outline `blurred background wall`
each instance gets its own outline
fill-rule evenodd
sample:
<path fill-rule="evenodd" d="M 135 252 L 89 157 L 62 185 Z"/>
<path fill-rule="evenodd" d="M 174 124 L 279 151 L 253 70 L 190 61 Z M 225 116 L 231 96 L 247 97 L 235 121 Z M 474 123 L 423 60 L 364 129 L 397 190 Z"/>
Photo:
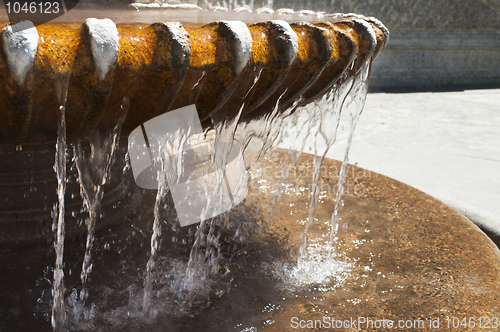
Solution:
<path fill-rule="evenodd" d="M 391 34 L 388 46 L 373 65 L 370 87 L 372 91 L 382 90 L 451 90 L 467 88 L 500 88 L 500 0 L 274 0 L 274 8 L 290 7 L 295 10 L 310 9 L 315 11 L 355 13 L 378 18 L 389 28 Z"/>
<path fill-rule="evenodd" d="M 500 88 L 500 0 L 135 0 L 135 2 L 204 3 L 231 7 L 244 6 L 256 8 L 263 7 L 271 7 L 275 10 L 282 8 L 290 8 L 296 10 L 310 10 L 329 13 L 355 13 L 378 18 L 389 28 L 391 34 L 388 46 L 373 65 L 370 87 L 371 91 L 418 91 L 455 90 L 477 88 Z M 80 0 L 80 3 L 116 4 L 129 5 L 133 0 Z"/>

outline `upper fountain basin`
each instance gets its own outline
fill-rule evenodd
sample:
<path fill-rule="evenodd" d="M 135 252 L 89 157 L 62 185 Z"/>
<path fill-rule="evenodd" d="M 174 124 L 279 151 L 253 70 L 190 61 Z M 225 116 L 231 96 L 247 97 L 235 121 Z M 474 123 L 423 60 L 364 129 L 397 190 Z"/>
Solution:
<path fill-rule="evenodd" d="M 163 20 L 153 23 L 116 23 L 110 19 L 85 19 L 83 23 L 52 23 L 35 26 L 31 21 L 23 21 L 15 24 L 1 23 L 0 83 L 5 87 L 0 90 L 0 142 L 9 144 L 53 140 L 57 134 L 57 111 L 65 105 L 68 139 L 86 136 L 96 128 L 107 128 L 114 125 L 125 97 L 129 102 L 129 110 L 121 132 L 126 134 L 144 122 L 170 110 L 195 103 L 204 127 L 216 121 L 236 116 L 241 111 L 242 120 L 247 120 L 267 114 L 276 107 L 281 111 L 298 104 L 305 104 L 324 94 L 344 75 L 354 75 L 377 56 L 387 42 L 389 32 L 378 20 L 354 15 L 336 15 L 308 18 L 309 23 L 297 16 L 287 17 L 264 16 L 267 20 L 255 23 L 249 22 L 221 20 L 204 24 L 195 19 L 190 23 L 170 22 L 171 17 L 180 19 L 178 11 L 173 16 L 165 15 Z M 68 18 L 76 22 L 80 18 L 77 12 Z M 289 22 L 292 17 L 300 22 Z M 148 19 L 158 17 L 147 14 Z"/>

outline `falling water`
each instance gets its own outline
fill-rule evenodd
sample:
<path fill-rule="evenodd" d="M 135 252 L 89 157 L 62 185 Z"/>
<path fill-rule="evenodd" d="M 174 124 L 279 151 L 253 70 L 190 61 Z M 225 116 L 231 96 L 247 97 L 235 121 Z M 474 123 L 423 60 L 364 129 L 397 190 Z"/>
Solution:
<path fill-rule="evenodd" d="M 369 69 L 369 64 L 357 75 L 352 76 L 352 68 L 321 98 L 305 106 L 300 106 L 300 97 L 286 111 L 280 107 L 286 91 L 277 99 L 273 109 L 262 117 L 248 122 L 241 121 L 247 109 L 244 100 L 239 106 L 236 116 L 230 119 L 213 119 L 213 130 L 204 133 L 214 145 L 210 167 L 214 165 L 226 165 L 232 145 L 239 144 L 248 170 L 279 142 L 295 138 L 298 142 L 298 148 L 289 151 L 288 156 L 280 163 L 281 178 L 274 184 L 266 227 L 271 224 L 274 208 L 283 192 L 282 186 L 304 151 L 314 153 L 311 187 L 307 217 L 304 227 L 298 260 L 294 266 L 285 266 L 279 277 L 299 284 L 320 283 L 345 266 L 332 258 L 332 250 L 341 220 L 339 214 L 342 204 L 349 151 L 355 126 L 363 108 L 366 95 Z M 162 214 L 168 207 L 167 198 L 169 191 L 167 184 L 170 176 L 183 177 L 183 168 L 168 157 L 183 149 L 184 145 L 189 144 L 186 133 L 178 134 L 180 139 L 172 144 L 160 144 L 164 149 L 162 158 L 155 162 L 161 164 L 157 177 L 158 186 L 154 204 L 152 233 L 149 245 L 149 256 L 146 266 L 142 265 L 141 281 L 143 285 L 140 304 L 136 307 L 146 320 L 156 318 L 159 310 L 154 299 L 167 292 L 165 287 L 158 284 L 165 279 L 173 282 L 168 294 L 176 297 L 176 302 L 184 311 L 193 309 L 193 304 L 203 302 L 208 305 L 213 288 L 211 283 L 225 268 L 224 264 L 222 238 L 230 229 L 235 238 L 241 238 L 241 230 L 245 224 L 239 220 L 235 223 L 234 211 L 201 221 L 194 235 L 187 262 L 178 265 L 175 269 L 170 265 L 166 274 L 159 246 L 162 238 Z M 99 219 L 105 184 L 109 181 L 112 166 L 115 160 L 121 128 L 128 110 L 128 98 L 124 98 L 115 127 L 106 133 L 96 131 L 89 136 L 90 153 L 85 148 L 83 139 L 73 144 L 74 158 L 84 210 L 87 214 L 85 225 L 87 229 L 86 244 L 81 273 L 81 292 L 73 292 L 67 301 L 80 301 L 75 317 L 85 313 L 84 306 L 89 295 L 88 279 L 93 267 L 92 251 L 94 247 L 96 223 Z M 52 325 L 56 331 L 64 330 L 66 322 L 63 263 L 64 239 L 64 196 L 66 184 L 66 154 L 65 93 L 60 99 L 59 126 L 55 167 L 58 183 L 58 201 L 54 208 L 54 223 L 56 258 L 53 288 Z M 309 236 L 314 223 L 320 192 L 320 171 L 324 160 L 336 141 L 342 118 L 349 120 L 348 140 L 335 193 L 335 202 L 331 216 L 329 241 L 326 247 L 315 242 L 311 243 Z M 206 210 L 210 204 L 221 204 L 222 198 L 217 195 L 209 195 Z M 215 190 L 207 184 L 206 193 Z M 238 6 L 235 1 L 226 6 Z M 217 181 L 219 187 L 225 182 Z M 135 302 L 132 294 L 130 303 Z M 231 144 L 218 145 L 226 142 Z"/>
<path fill-rule="evenodd" d="M 281 186 L 288 176 L 291 169 L 295 166 L 307 143 L 312 144 L 313 153 L 315 157 L 313 161 L 312 184 L 308 216 L 304 231 L 302 237 L 303 244 L 300 248 L 300 252 L 298 266 L 302 266 L 306 255 L 306 251 L 308 247 L 308 237 L 310 228 L 314 225 L 315 212 L 320 189 L 318 184 L 321 166 L 328 152 L 335 142 L 339 126 L 342 109 L 342 98 L 349 94 L 348 85 L 342 83 L 333 86 L 331 90 L 320 99 L 300 108 L 292 115 L 288 121 L 289 125 L 284 125 L 283 129 L 280 136 L 280 141 L 297 139 L 299 143 L 298 151 L 289 150 L 287 162 L 282 165 L 281 179 L 279 180 L 273 193 L 273 200 L 270 211 L 272 213 L 275 205 L 281 193 Z M 300 126 L 298 122 L 302 122 Z"/>
<path fill-rule="evenodd" d="M 220 251 L 219 253 L 220 245 L 219 241 L 220 235 L 227 222 L 227 214 L 223 214 L 212 218 L 201 221 L 195 235 L 195 240 L 190 251 L 189 260 L 187 264 L 184 278 L 178 291 L 181 298 L 182 303 L 186 308 L 190 308 L 196 301 L 204 301 L 208 298 L 200 298 L 200 293 L 203 294 L 201 297 L 205 296 L 204 292 L 198 292 L 208 285 L 210 277 L 217 274 L 219 271 Z M 222 198 L 213 196 L 207 202 L 206 208 L 213 204 L 219 207 L 222 203 Z M 221 186 L 226 183 L 217 176 L 215 176 L 219 187 L 214 191 L 219 191 Z M 224 160 L 228 156 L 222 156 Z M 208 194 L 209 188 L 205 188 Z"/>
<path fill-rule="evenodd" d="M 352 133 L 364 105 L 364 100 L 367 90 L 368 66 L 355 77 L 346 74 L 331 91 L 315 102 L 297 109 L 298 101 L 283 113 L 278 111 L 281 99 L 277 100 L 275 107 L 269 114 L 248 123 L 238 123 L 241 111 L 234 121 L 216 127 L 214 140 L 232 139 L 242 145 L 248 169 L 267 152 L 279 138 L 281 140 L 292 137 L 298 138 L 300 145 L 298 152 L 289 152 L 287 161 L 282 161 L 282 174 L 271 197 L 273 201 L 269 210 L 271 220 L 274 207 L 281 193 L 280 187 L 290 171 L 296 164 L 307 143 L 313 140 L 313 152 L 315 156 L 312 175 L 312 185 L 308 217 L 302 237 L 303 242 L 300 248 L 300 253 L 297 266 L 288 272 L 296 275 L 301 283 L 311 277 L 329 276 L 339 268 L 339 262 L 334 261 L 323 255 L 327 250 L 320 248 L 313 249 L 314 253 L 308 252 L 309 243 L 308 239 L 310 228 L 314 225 L 315 212 L 320 192 L 319 183 L 321 165 L 336 140 L 342 116 L 350 118 L 349 139 L 339 177 L 336 193 L 336 201 L 331 223 L 332 231 L 330 247 L 333 243 L 334 233 L 339 222 L 338 213 L 341 206 L 349 148 L 352 141 Z M 220 229 L 226 227 L 227 219 L 223 216 L 204 221 L 199 225 L 191 253 L 181 292 L 187 293 L 188 304 L 193 301 L 193 295 L 202 282 L 219 271 L 219 257 L 218 253 Z M 293 123 L 292 127 L 286 125 L 282 127 L 285 121 Z M 226 153 L 216 150 L 215 154 L 219 153 L 226 158 Z"/>
<path fill-rule="evenodd" d="M 205 220 L 200 223 L 195 235 L 195 240 L 191 249 L 184 280 L 181 284 L 180 293 L 184 304 L 189 308 L 196 299 L 194 296 L 196 290 L 204 286 L 204 282 L 213 275 L 219 272 L 220 252 L 220 248 L 219 239 L 223 231 L 228 228 L 228 214 L 223 215 Z M 223 166 L 227 164 L 230 153 L 236 143 L 238 150 L 242 141 L 248 140 L 246 145 L 251 138 L 246 136 L 238 141 L 235 136 L 239 134 L 238 129 L 241 125 L 240 120 L 244 110 L 246 109 L 246 98 L 251 92 L 256 85 L 260 76 L 260 71 L 243 99 L 239 101 L 239 109 L 235 117 L 229 119 L 213 117 L 214 129 L 206 134 L 206 140 L 214 142 L 214 150 L 211 156 L 210 169 L 215 165 Z M 221 185 L 227 185 L 226 171 L 226 167 L 221 167 L 222 171 L 221 174 L 217 174 L 215 179 L 219 186 L 214 191 L 219 192 Z M 205 209 L 208 209 L 210 205 L 220 206 L 222 203 L 222 197 L 217 198 L 210 194 Z M 210 184 L 206 183 L 205 193 L 211 192 Z M 260 135 L 269 134 L 269 130 L 262 130 Z M 273 112 L 273 117 L 277 117 L 277 107 Z M 264 143 L 260 148 L 259 155 L 265 147 Z M 242 174 L 241 181 L 248 181 Z M 255 131 L 252 129 L 252 136 L 257 136 Z M 243 155 L 245 152 L 245 148 L 243 148 Z M 258 125 L 253 128 L 259 128 Z M 224 178 L 223 182 L 220 177 Z"/>
<path fill-rule="evenodd" d="M 154 137 L 155 142 L 150 144 L 158 144 L 159 155 L 154 159 L 151 154 L 151 163 L 157 171 L 157 191 L 154 208 L 154 216 L 150 247 L 150 256 L 146 265 L 142 303 L 142 307 L 143 313 L 150 317 L 154 318 L 155 314 L 155 309 L 152 304 L 152 295 L 154 279 L 154 271 L 156 264 L 158 251 L 160 248 L 161 226 L 162 219 L 161 215 L 162 209 L 168 209 L 168 205 L 163 203 L 169 193 L 167 182 L 178 183 L 180 179 L 190 174 L 185 174 L 186 170 L 183 164 L 186 156 L 178 151 L 185 151 L 190 146 L 192 139 L 197 138 L 203 135 L 193 133 L 194 124 L 192 123 L 185 128 L 178 128 L 174 133 L 159 133 L 158 137 Z"/>
<path fill-rule="evenodd" d="M 109 181 L 111 168 L 115 161 L 115 156 L 119 141 L 121 126 L 127 114 L 129 105 L 129 99 L 124 97 L 121 106 L 121 111 L 114 127 L 111 133 L 103 133 L 97 130 L 90 135 L 89 140 L 91 150 L 89 158 L 86 156 L 80 139 L 74 146 L 74 161 L 78 174 L 78 180 L 80 184 L 80 193 L 83 200 L 83 204 L 84 210 L 88 212 L 88 216 L 85 221 L 87 229 L 86 246 L 81 273 L 82 289 L 80 293 L 80 299 L 84 304 L 88 296 L 88 291 L 86 287 L 88 277 L 92 269 L 91 259 L 95 233 L 95 227 L 104 193 L 103 186 Z"/>
<path fill-rule="evenodd" d="M 281 179 L 277 183 L 272 195 L 273 199 L 270 210 L 271 215 L 282 190 L 282 184 L 288 175 L 291 168 L 295 166 L 307 143 L 314 154 L 310 198 L 308 215 L 302 235 L 302 243 L 296 267 L 288 268 L 288 274 L 293 275 L 295 280 L 300 283 L 311 278 L 316 278 L 322 275 L 326 278 L 331 274 L 329 266 L 335 271 L 338 267 L 338 262 L 334 261 L 331 253 L 339 226 L 340 220 L 339 210 L 342 206 L 348 156 L 356 123 L 363 109 L 366 96 L 368 83 L 369 65 L 366 65 L 357 75 L 351 76 L 347 74 L 325 95 L 320 99 L 297 110 L 283 127 L 279 142 L 296 140 L 294 147 L 297 151 L 290 150 L 287 157 L 287 162 L 282 165 Z M 310 248 L 309 233 L 314 224 L 316 208 L 320 191 L 319 182 L 321 165 L 336 141 L 340 125 L 346 121 L 350 124 L 347 133 L 347 144 L 339 174 L 339 178 L 335 192 L 335 204 L 330 223 L 331 230 L 327 250 L 316 248 L 319 244 L 315 243 L 314 248 Z M 323 254 L 328 251 L 327 257 Z M 319 269 L 318 264 L 324 267 Z"/>
<path fill-rule="evenodd" d="M 72 287 L 72 277 L 65 277 L 64 271 L 79 271 L 68 258 L 75 247 L 80 262 L 79 244 L 66 243 L 65 258 L 65 212 L 72 211 L 65 197 L 67 181 L 66 100 L 69 83 L 69 77 L 57 78 L 55 82 L 59 104 L 58 127 L 54 169 L 57 179 L 57 201 L 53 208 L 54 245 L 56 257 L 53 273 L 51 325 L 56 332 L 72 328 L 75 320 L 78 328 L 123 330 L 122 325 L 153 324 L 166 317 L 174 322 L 171 326 L 184 327 L 182 320 L 211 310 L 210 304 L 217 302 L 213 298 L 231 299 L 238 304 L 239 299 L 234 295 L 224 296 L 242 285 L 221 285 L 220 279 L 232 280 L 237 273 L 244 274 L 248 282 L 247 272 L 258 270 L 262 261 L 254 262 L 268 254 L 272 257 L 269 261 L 281 268 L 278 279 L 306 287 L 313 283 L 322 283 L 347 265 L 334 259 L 334 246 L 341 224 L 340 211 L 342 207 L 348 158 L 354 129 L 362 111 L 366 95 L 369 70 L 368 65 L 354 77 L 351 68 L 328 93 L 309 105 L 300 106 L 300 98 L 284 111 L 282 105 L 286 91 L 277 99 L 273 109 L 259 119 L 244 122 L 249 106 L 245 102 L 253 87 L 242 98 L 241 104 L 229 103 L 235 109 L 225 110 L 236 116 L 230 119 L 212 118 L 213 129 L 204 133 L 215 144 L 208 169 L 217 165 L 226 165 L 233 143 L 242 149 L 248 171 L 259 161 L 268 157 L 268 153 L 281 140 L 296 138 L 298 145 L 295 150 L 290 150 L 285 160 L 280 161 L 281 175 L 273 185 L 266 223 L 254 217 L 252 207 L 242 203 L 230 211 L 202 221 L 199 225 L 184 232 L 177 226 L 167 230 L 165 224 L 177 222 L 172 218 L 166 221 L 165 212 L 170 210 L 168 175 L 183 176 L 182 168 L 168 157 L 189 143 L 184 138 L 176 145 L 164 145 L 163 158 L 157 161 L 161 166 L 157 176 L 158 186 L 152 211 L 141 210 L 141 223 L 134 221 L 113 233 L 103 235 L 113 239 L 101 245 L 100 238 L 95 236 L 96 224 L 101 216 L 101 207 L 106 183 L 110 182 L 111 170 L 116 158 L 122 124 L 128 112 L 129 100 L 124 98 L 113 128 L 107 131 L 95 131 L 85 140 L 81 139 L 72 145 L 74 166 L 78 174 L 78 180 L 85 216 L 86 242 L 81 269 L 80 279 L 70 295 L 65 300 L 65 287 Z M 298 258 L 276 260 L 257 239 L 252 245 L 257 257 L 250 257 L 242 243 L 260 230 L 268 230 L 272 225 L 274 209 L 283 194 L 287 179 L 303 152 L 314 153 L 312 172 L 311 190 L 306 200 L 307 211 Z M 329 221 L 330 234 L 324 232 L 329 241 L 314 236 L 315 218 L 325 207 L 320 204 L 320 171 L 324 161 L 337 139 L 342 118 L 349 121 L 347 143 L 334 196 L 333 212 Z M 179 0 L 183 2 L 195 3 L 207 10 L 255 11 L 259 8 L 273 9 L 273 0 Z M 183 240 L 183 253 L 169 254 L 172 244 L 165 249 L 159 243 L 172 233 Z M 221 198 L 210 184 L 206 184 L 205 192 L 210 193 L 207 205 L 221 205 Z M 110 263 L 115 272 L 102 268 L 90 278 L 94 265 Z M 84 309 L 89 301 L 89 289 L 91 294 L 99 293 L 90 309 Z M 152 222 L 151 238 L 147 237 L 144 219 Z M 114 246 L 118 249 L 112 253 L 119 259 L 110 258 L 105 251 Z M 258 271 L 259 275 L 273 287 L 272 278 L 266 279 L 265 272 Z M 95 321 L 117 324 L 112 326 L 94 326 Z M 270 290 L 281 298 L 279 287 Z M 231 265 L 231 259 L 238 255 L 235 264 Z M 217 178 L 219 189 L 224 182 Z M 289 247 L 273 249 L 291 251 Z M 83 313 L 83 325 L 78 322 Z M 253 84 L 260 80 L 258 74 Z M 259 295 L 266 293 L 259 288 Z M 124 277 L 125 272 L 134 271 Z M 253 285 L 264 285 L 254 281 Z M 229 252 L 230 259 L 225 256 Z"/>
<path fill-rule="evenodd" d="M 241 106 L 236 117 L 229 121 L 216 121 L 214 143 L 227 142 L 231 144 L 215 145 L 215 150 L 212 155 L 212 163 L 219 165 L 226 165 L 230 150 L 233 144 L 237 144 L 242 147 L 242 153 L 245 157 L 246 167 L 250 168 L 257 160 L 269 150 L 278 135 L 282 119 L 292 112 L 296 107 L 298 101 L 286 111 L 280 113 L 279 108 L 283 95 L 277 100 L 274 109 L 262 118 L 254 120 L 248 123 L 239 122 L 245 106 L 244 102 Z M 230 228 L 228 214 L 223 214 L 216 217 L 202 221 L 198 227 L 193 245 L 190 252 L 190 256 L 184 280 L 181 284 L 180 291 L 184 304 L 190 307 L 196 299 L 196 292 L 207 283 L 209 278 L 219 272 L 220 254 L 220 237 L 222 233 Z M 212 195 L 207 203 L 207 207 L 213 204 L 218 205 L 222 204 L 222 197 L 217 198 Z M 224 181 L 217 180 L 218 186 L 223 185 Z M 220 176 L 225 177 L 225 169 Z M 253 86 L 257 83 L 256 79 Z"/>
<path fill-rule="evenodd" d="M 364 107 L 368 90 L 369 75 L 371 63 L 367 63 L 361 70 L 357 76 L 353 78 L 352 87 L 350 92 L 344 99 L 342 107 L 349 116 L 350 128 L 348 138 L 339 176 L 336 194 L 335 207 L 331 217 L 331 221 L 330 240 L 328 249 L 330 257 L 334 243 L 335 237 L 338 231 L 340 219 L 339 211 L 342 205 L 342 198 L 344 194 L 344 186 L 346 178 L 346 172 L 349 153 L 355 128 Z"/>
<path fill-rule="evenodd" d="M 165 164 L 162 159 L 159 160 L 160 166 L 157 174 L 158 188 L 155 201 L 154 210 L 153 232 L 151 236 L 150 255 L 146 267 L 146 274 L 144 283 L 143 308 L 144 314 L 149 313 L 152 317 L 154 313 L 151 302 L 151 296 L 153 285 L 153 271 L 155 267 L 158 248 L 161 235 L 161 215 L 160 211 L 163 200 L 168 193 L 168 189 L 165 180 L 166 169 L 165 168 Z"/>
<path fill-rule="evenodd" d="M 198 292 L 208 285 L 210 277 L 217 273 L 219 268 L 217 251 L 219 243 L 215 230 L 217 223 L 221 216 L 202 221 L 199 226 L 195 236 L 196 238 L 191 249 L 184 277 L 179 290 L 179 294 L 182 301 L 182 305 L 188 309 L 192 307 L 195 301 L 205 301 L 209 298 L 202 298 Z M 209 295 L 204 292 L 199 292 L 204 296 Z"/>
<path fill-rule="evenodd" d="M 247 168 L 250 169 L 272 146 L 278 137 L 283 123 L 283 119 L 290 115 L 296 108 L 299 102 L 297 99 L 287 110 L 280 111 L 281 100 L 287 91 L 285 90 L 277 100 L 272 110 L 260 118 L 251 121 L 247 123 L 240 123 L 235 133 L 234 137 L 243 147 Z"/>
<path fill-rule="evenodd" d="M 56 153 L 54 169 L 57 177 L 57 195 L 58 199 L 57 203 L 54 207 L 54 217 L 53 230 L 56 235 L 54 245 L 56 256 L 56 260 L 54 270 L 52 295 L 53 299 L 51 323 L 54 331 L 63 331 L 66 324 L 66 316 L 64 302 L 64 295 L 65 291 L 64 282 L 64 254 L 65 224 L 64 220 L 65 208 L 66 176 L 66 151 L 67 147 L 66 140 L 66 129 L 65 108 L 67 97 L 69 78 L 64 77 L 55 81 L 55 85 L 60 105 L 58 112 L 58 133 L 56 147 Z"/>
<path fill-rule="evenodd" d="M 312 121 L 304 121 L 299 125 L 299 114 L 307 111 L 300 108 L 298 111 L 292 114 L 289 120 L 294 128 L 297 128 L 296 137 L 302 137 L 305 132 L 305 136 L 300 147 L 297 151 L 289 149 L 285 161 L 281 166 L 281 174 L 280 178 L 275 185 L 275 187 L 271 195 L 271 206 L 269 209 L 269 216 L 267 222 L 269 224 L 272 220 L 274 210 L 279 199 L 283 192 L 283 184 L 289 176 L 290 172 L 296 165 L 303 152 L 309 137 L 312 132 L 312 129 L 315 124 L 313 112 L 310 112 L 308 120 Z M 276 143 L 278 145 L 284 138 L 287 134 L 286 129 L 281 131 L 281 134 Z M 316 102 L 314 102 L 315 106 L 316 109 Z M 288 139 L 292 139 L 289 136 Z"/>
<path fill-rule="evenodd" d="M 336 86 L 318 102 L 313 103 L 304 110 L 309 116 L 307 122 L 311 123 L 307 136 L 313 133 L 314 140 L 314 152 L 312 180 L 312 184 L 310 201 L 308 217 L 302 237 L 303 243 L 300 249 L 300 253 L 298 263 L 298 268 L 302 267 L 308 245 L 309 230 L 314 223 L 315 213 L 320 191 L 318 184 L 321 166 L 329 150 L 336 139 L 339 124 L 341 109 L 338 105 L 337 93 L 344 89 L 344 85 L 340 85 L 340 88 Z M 323 139 L 324 148 L 322 152 L 318 152 L 319 146 L 318 139 Z M 305 143 L 303 143 L 300 152 L 302 152 Z M 330 130 L 333 126 L 334 130 Z"/>

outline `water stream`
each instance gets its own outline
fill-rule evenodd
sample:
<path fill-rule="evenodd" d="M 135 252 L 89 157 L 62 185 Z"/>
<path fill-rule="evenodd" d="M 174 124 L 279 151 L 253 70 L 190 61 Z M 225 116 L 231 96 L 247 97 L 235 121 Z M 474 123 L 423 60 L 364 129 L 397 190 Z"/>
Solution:
<path fill-rule="evenodd" d="M 63 331 L 66 323 L 66 315 L 64 303 L 65 286 L 64 285 L 64 269 L 65 221 L 65 212 L 66 174 L 66 157 L 67 153 L 65 108 L 67 99 L 69 81 L 69 77 L 63 77 L 58 79 L 54 82 L 59 101 L 58 120 L 58 133 L 56 146 L 55 163 L 54 168 L 57 179 L 57 196 L 58 200 L 53 209 L 54 221 L 52 229 L 55 234 L 54 248 L 56 255 L 56 259 L 53 276 L 53 283 L 52 294 L 53 298 L 51 322 L 54 331 Z"/>
<path fill-rule="evenodd" d="M 159 246 L 159 242 L 161 234 L 161 221 L 160 210 L 163 199 L 167 192 L 167 188 L 163 174 L 158 171 L 158 188 L 154 208 L 154 212 L 153 231 L 151 237 L 150 256 L 147 263 L 145 276 L 143 302 L 143 312 L 153 317 L 153 312 L 151 306 L 151 298 L 153 287 L 153 269 L 155 268 L 157 253 Z"/>
<path fill-rule="evenodd" d="M 88 291 L 86 287 L 87 280 L 89 275 L 92 270 L 91 258 L 94 239 L 96 222 L 99 216 L 99 212 L 101 203 L 104 193 L 103 187 L 109 181 L 111 168 L 114 164 L 119 141 L 121 126 L 127 114 L 129 105 L 128 98 L 124 98 L 121 107 L 121 114 L 118 114 L 116 124 L 111 133 L 104 133 L 96 131 L 92 133 L 88 139 L 90 146 L 90 155 L 87 156 L 82 146 L 82 141 L 80 140 L 73 146 L 74 154 L 74 161 L 78 174 L 78 181 L 80 184 L 80 191 L 83 201 L 83 208 L 89 214 L 85 221 L 87 229 L 86 248 L 81 271 L 82 289 L 80 293 L 80 299 L 84 304 L 88 296 Z"/>
<path fill-rule="evenodd" d="M 295 275 L 295 282 L 303 283 L 312 278 L 314 282 L 323 282 L 343 265 L 331 257 L 330 252 L 339 222 L 339 211 L 342 205 L 342 198 L 344 191 L 345 174 L 348 158 L 348 154 L 354 128 L 362 110 L 367 89 L 368 73 L 368 66 L 355 77 L 347 76 L 327 94 L 314 103 L 297 109 L 298 102 L 284 112 L 278 112 L 280 98 L 276 103 L 275 109 L 263 118 L 246 123 L 237 123 L 240 113 L 233 121 L 217 127 L 215 133 L 215 142 L 233 139 L 242 145 L 249 169 L 266 154 L 278 138 L 282 140 L 286 137 L 298 137 L 302 148 L 297 152 L 289 151 L 287 159 L 281 161 L 281 175 L 277 183 L 273 183 L 275 189 L 272 193 L 272 200 L 267 221 L 264 225 L 269 227 L 274 207 L 282 192 L 281 187 L 288 176 L 289 172 L 296 164 L 310 136 L 314 141 L 314 162 L 308 216 L 303 233 L 298 262 L 295 267 L 288 266 L 288 274 Z M 221 234 L 231 228 L 229 216 L 221 216 L 204 221 L 199 225 L 191 252 L 184 281 L 178 290 L 190 309 L 195 300 L 193 296 L 203 287 L 207 287 L 207 280 L 221 271 Z M 316 242 L 310 251 L 308 238 L 310 229 L 314 223 L 316 208 L 321 190 L 318 184 L 321 166 L 328 152 L 335 142 L 342 114 L 347 119 L 349 143 L 343 161 L 335 194 L 335 206 L 331 218 L 331 227 L 330 240 L 320 246 Z M 283 124 L 286 117 L 294 124 L 291 128 Z M 227 151 L 223 151 L 221 159 L 227 158 Z"/>
<path fill-rule="evenodd" d="M 365 104 L 368 87 L 370 68 L 371 64 L 369 62 L 360 72 L 353 80 L 351 90 L 343 99 L 341 107 L 348 114 L 350 127 L 345 151 L 339 175 L 339 180 L 337 186 L 337 190 L 335 194 L 335 207 L 330 221 L 331 227 L 330 234 L 330 238 L 328 250 L 330 257 L 334 246 L 335 237 L 339 229 L 340 217 L 340 209 L 342 205 L 342 198 L 344 194 L 344 186 L 346 178 L 346 169 L 347 169 L 349 153 L 352 142 L 354 131 Z"/>
<path fill-rule="evenodd" d="M 291 283 L 301 284 L 309 282 L 316 283 L 323 282 L 331 276 L 332 272 L 337 270 L 340 263 L 333 258 L 331 251 L 334 246 L 334 240 L 339 228 L 340 218 L 339 210 L 342 206 L 349 150 L 352 142 L 352 136 L 358 119 L 362 112 L 367 91 L 369 69 L 368 65 L 355 76 L 346 74 L 328 93 L 318 100 L 299 109 L 284 123 L 277 145 L 293 146 L 296 150 L 290 149 L 287 156 L 282 165 L 281 175 L 272 193 L 272 202 L 269 210 L 271 219 L 276 204 L 283 191 L 282 185 L 288 177 L 290 170 L 296 166 L 298 160 L 306 145 L 314 155 L 311 176 L 311 183 L 307 217 L 302 235 L 302 244 L 299 251 L 297 266 L 288 266 L 279 273 L 286 273 Z M 320 184 L 320 172 L 324 159 L 336 141 L 340 125 L 348 127 L 342 130 L 347 132 L 348 142 L 339 172 L 339 180 L 334 189 L 335 203 L 330 220 L 330 232 L 328 241 L 310 243 L 309 239 L 311 229 L 316 221 L 316 208 L 322 191 Z"/>

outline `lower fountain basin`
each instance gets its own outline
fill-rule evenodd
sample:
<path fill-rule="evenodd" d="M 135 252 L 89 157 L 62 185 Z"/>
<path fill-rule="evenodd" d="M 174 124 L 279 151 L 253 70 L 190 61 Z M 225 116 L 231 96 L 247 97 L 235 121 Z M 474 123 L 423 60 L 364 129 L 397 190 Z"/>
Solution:
<path fill-rule="evenodd" d="M 191 246 L 193 228 L 178 229 L 167 222 L 163 224 L 162 242 L 153 289 L 154 317 L 144 317 L 141 309 L 143 272 L 147 258 L 143 248 L 149 247 L 154 193 L 145 198 L 139 217 L 95 241 L 94 271 L 88 283 L 90 303 L 96 307 L 87 320 L 70 296 L 73 287 L 78 287 L 81 252 L 86 250 L 81 243 L 68 243 L 65 257 L 68 327 L 72 330 L 86 330 L 91 326 L 108 330 L 132 330 L 140 327 L 155 331 L 175 330 L 192 331 L 254 330 L 275 331 L 292 330 L 295 322 L 345 320 L 369 317 L 375 320 L 407 320 L 414 324 L 424 321 L 426 330 L 439 319 L 440 330 L 462 318 L 490 319 L 490 326 L 500 314 L 500 252 L 490 240 L 474 225 L 455 211 L 416 189 L 381 175 L 352 166 L 347 167 L 346 191 L 340 226 L 333 252 L 334 264 L 322 264 L 320 259 L 326 257 L 330 218 L 334 204 L 333 192 L 338 179 L 339 161 L 324 160 L 319 184 L 321 191 L 315 223 L 310 232 L 311 255 L 320 260 L 307 265 L 311 270 L 305 274 L 294 272 L 308 207 L 313 157 L 304 153 L 284 184 L 284 192 L 274 209 L 270 225 L 265 227 L 273 184 L 281 178 L 281 163 L 287 152 L 278 151 L 273 155 L 267 155 L 252 170 L 252 177 L 246 201 L 227 215 L 231 221 L 226 229 L 221 230 L 220 270 L 204 281 L 199 280 L 199 289 L 191 307 L 185 308 L 179 289 Z M 37 325 L 40 330 L 50 330 L 50 268 L 45 265 L 53 260 L 51 249 L 41 249 L 19 252 L 1 253 L 0 262 L 5 270 L 0 280 L 2 330 L 27 329 Z"/>

